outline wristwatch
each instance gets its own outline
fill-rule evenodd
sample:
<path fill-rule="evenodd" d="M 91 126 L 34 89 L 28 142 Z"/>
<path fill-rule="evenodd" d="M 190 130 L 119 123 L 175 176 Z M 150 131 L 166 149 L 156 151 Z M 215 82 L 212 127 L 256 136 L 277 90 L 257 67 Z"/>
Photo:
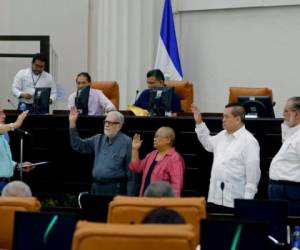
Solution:
<path fill-rule="evenodd" d="M 15 124 L 14 123 L 10 123 L 9 125 L 10 127 L 10 131 L 14 131 L 15 127 Z"/>

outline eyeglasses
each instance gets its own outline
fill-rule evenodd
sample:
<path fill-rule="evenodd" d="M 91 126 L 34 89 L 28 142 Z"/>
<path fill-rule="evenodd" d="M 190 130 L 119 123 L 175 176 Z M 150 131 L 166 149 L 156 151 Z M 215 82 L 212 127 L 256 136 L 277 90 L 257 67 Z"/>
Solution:
<path fill-rule="evenodd" d="M 120 122 L 116 122 L 104 120 L 103 123 L 104 125 L 108 125 L 108 126 L 120 124 Z"/>

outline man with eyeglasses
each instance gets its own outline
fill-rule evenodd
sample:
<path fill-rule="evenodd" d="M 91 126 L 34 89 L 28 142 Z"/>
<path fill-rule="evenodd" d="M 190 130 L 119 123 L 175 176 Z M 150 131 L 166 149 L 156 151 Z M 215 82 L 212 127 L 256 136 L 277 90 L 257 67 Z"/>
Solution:
<path fill-rule="evenodd" d="M 80 153 L 87 154 L 94 153 L 95 157 L 92 171 L 93 181 L 91 189 L 91 194 L 106 195 L 113 195 L 122 194 L 135 195 L 137 192 L 137 188 L 135 185 L 135 177 L 132 172 L 127 169 L 131 158 L 131 138 L 120 132 L 121 129 L 124 122 L 124 117 L 119 111 L 112 111 L 108 113 L 104 121 L 104 129 L 103 134 L 98 134 L 89 138 L 81 139 L 76 128 L 76 122 L 78 118 L 78 112 L 74 106 L 70 110 L 69 120 L 70 124 L 70 142 L 73 149 Z"/>
<path fill-rule="evenodd" d="M 175 133 L 173 129 L 169 127 L 160 127 L 156 132 L 154 136 L 153 143 L 155 150 L 147 154 L 144 159 L 140 159 L 139 155 L 139 151 L 143 142 L 140 137 L 140 134 L 136 134 L 133 136 L 132 147 L 132 152 L 131 161 L 129 165 L 130 169 L 138 173 L 142 173 L 142 181 L 140 191 L 140 196 L 144 195 L 146 189 L 153 183 L 157 181 L 164 181 L 169 183 L 174 190 L 175 196 L 180 197 L 182 191 L 185 167 L 185 163 L 182 157 L 175 149 L 173 145 L 175 140 Z"/>
<path fill-rule="evenodd" d="M 269 175 L 270 179 L 268 189 L 269 199 L 275 199 L 288 200 L 289 206 L 289 215 L 300 215 L 300 97 L 293 97 L 287 100 L 283 113 L 284 121 L 281 126 L 282 132 L 282 145 L 280 149 L 273 159 L 270 166 Z"/>

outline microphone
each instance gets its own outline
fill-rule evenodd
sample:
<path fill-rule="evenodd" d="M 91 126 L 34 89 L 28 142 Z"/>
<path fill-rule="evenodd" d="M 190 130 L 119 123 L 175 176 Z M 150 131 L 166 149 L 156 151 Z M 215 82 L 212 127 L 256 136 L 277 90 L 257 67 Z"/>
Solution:
<path fill-rule="evenodd" d="M 135 98 L 135 102 L 136 102 L 138 98 L 139 90 L 137 88 Z"/>
<path fill-rule="evenodd" d="M 74 102 L 76 108 L 78 108 L 80 94 L 81 92 L 82 91 L 78 89 L 76 92 L 75 100 L 75 104 Z"/>
<path fill-rule="evenodd" d="M 7 99 L 7 101 L 13 108 L 17 110 L 18 109 L 16 104 L 14 104 L 14 102 L 9 99 Z"/>
<path fill-rule="evenodd" d="M 220 187 L 222 192 L 222 207 L 224 205 L 223 202 L 223 194 L 225 186 L 225 183 L 223 181 L 220 183 Z"/>
<path fill-rule="evenodd" d="M 24 130 L 17 128 L 16 127 L 13 131 L 19 134 L 27 136 L 31 136 L 31 133 L 28 132 Z"/>

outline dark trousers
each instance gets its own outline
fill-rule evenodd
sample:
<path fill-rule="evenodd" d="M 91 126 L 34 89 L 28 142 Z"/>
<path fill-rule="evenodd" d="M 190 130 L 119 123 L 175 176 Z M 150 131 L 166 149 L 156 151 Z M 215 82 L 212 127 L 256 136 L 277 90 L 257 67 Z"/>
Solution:
<path fill-rule="evenodd" d="M 300 183 L 285 181 L 278 181 L 270 180 L 269 182 L 268 191 L 268 195 L 269 199 L 280 200 L 287 200 L 288 202 L 289 215 L 296 216 L 300 216 Z"/>
<path fill-rule="evenodd" d="M 117 182 L 109 183 L 93 182 L 91 188 L 91 192 L 92 194 L 101 195 L 113 195 L 111 196 L 118 195 L 126 195 L 126 187 L 127 183 L 125 182 Z"/>
<path fill-rule="evenodd" d="M 7 181 L 1 181 L 0 179 L 0 195 L 4 187 L 7 183 Z"/>

